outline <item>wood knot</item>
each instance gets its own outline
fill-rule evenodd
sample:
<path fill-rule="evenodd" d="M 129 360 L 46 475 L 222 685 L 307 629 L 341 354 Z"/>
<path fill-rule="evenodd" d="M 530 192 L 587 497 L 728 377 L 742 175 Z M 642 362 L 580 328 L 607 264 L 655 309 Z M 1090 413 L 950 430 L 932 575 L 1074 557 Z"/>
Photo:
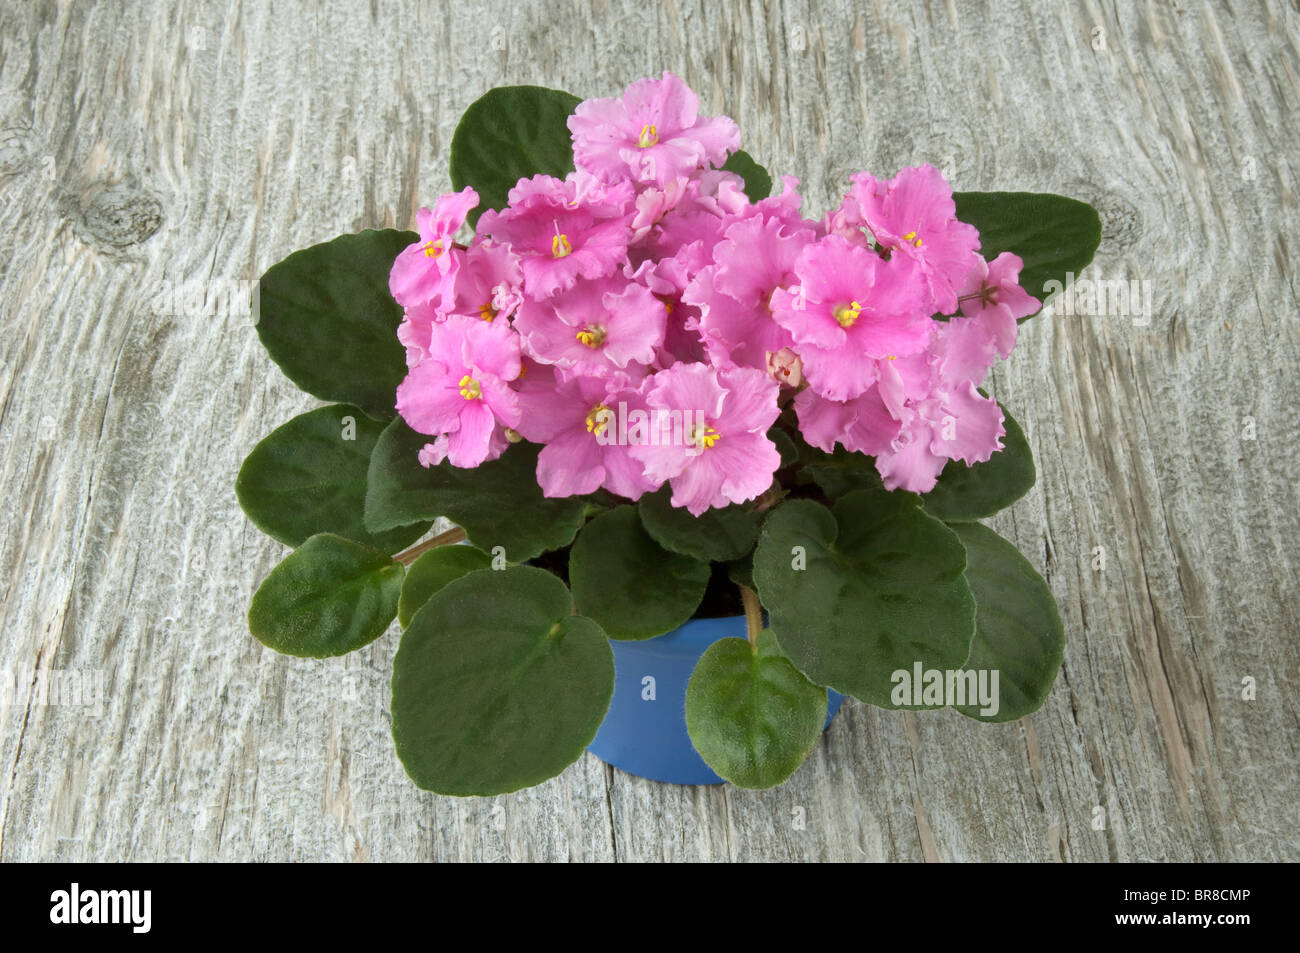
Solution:
<path fill-rule="evenodd" d="M 1075 182 L 1063 193 L 1089 203 L 1096 208 L 1102 223 L 1102 238 L 1099 253 L 1111 257 L 1124 253 L 1138 244 L 1144 233 L 1143 215 L 1128 198 L 1114 191 L 1093 185 L 1088 182 Z"/>
<path fill-rule="evenodd" d="M 161 203 L 155 198 L 137 189 L 125 186 L 111 186 L 103 189 L 94 195 L 82 210 L 81 224 L 90 237 L 111 247 L 124 247 L 143 242 L 154 234 L 162 224 L 163 214 Z"/>

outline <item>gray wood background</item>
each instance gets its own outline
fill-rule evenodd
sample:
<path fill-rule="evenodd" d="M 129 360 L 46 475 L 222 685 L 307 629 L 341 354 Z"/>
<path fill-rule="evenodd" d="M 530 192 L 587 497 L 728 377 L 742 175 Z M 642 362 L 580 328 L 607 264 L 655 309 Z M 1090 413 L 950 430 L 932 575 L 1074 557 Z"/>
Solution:
<path fill-rule="evenodd" d="M 0 860 L 1298 860 L 1297 750 L 1300 401 L 1296 290 L 1300 15 L 1284 3 L 803 2 L 390 3 L 6 2 L 0 8 L 0 587 L 0 664 L 7 682 L 0 717 Z M 448 188 L 447 148 L 460 111 L 491 85 L 532 82 L 601 97 L 666 68 L 685 76 L 709 110 L 737 118 L 749 150 L 774 171 L 798 174 L 818 215 L 859 167 L 885 174 L 924 160 L 945 168 L 959 188 L 1051 190 L 1093 201 L 1105 219 L 1104 243 L 1091 276 L 1148 282 L 1150 314 L 1047 315 L 1031 323 L 991 387 L 1027 427 L 1041 474 L 1034 492 L 994 521 L 1049 579 L 1067 622 L 1066 662 L 1046 707 L 1014 725 L 985 727 L 948 712 L 903 715 L 850 702 L 798 775 L 770 792 L 657 785 L 607 768 L 590 755 L 540 788 L 494 799 L 438 799 L 409 785 L 392 751 L 385 708 L 396 632 L 346 659 L 298 662 L 262 649 L 244 628 L 248 596 L 285 551 L 246 523 L 231 491 L 239 461 L 267 430 L 315 404 L 286 381 L 261 350 L 237 292 L 293 249 L 367 226 L 409 226 L 416 208 Z M 188 282 L 202 294 L 188 307 L 159 291 Z"/>

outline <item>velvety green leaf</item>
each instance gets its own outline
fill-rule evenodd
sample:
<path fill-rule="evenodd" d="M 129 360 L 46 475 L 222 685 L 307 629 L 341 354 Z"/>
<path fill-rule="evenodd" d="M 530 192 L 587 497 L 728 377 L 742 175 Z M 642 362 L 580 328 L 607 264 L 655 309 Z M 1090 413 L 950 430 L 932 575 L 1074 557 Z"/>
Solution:
<path fill-rule="evenodd" d="M 685 706 L 686 723 L 693 746 L 708 765 L 721 777 L 742 788 L 769 788 L 788 779 L 815 747 L 827 717 L 827 691 L 809 682 L 782 653 L 770 630 L 760 632 L 753 647 L 746 639 L 726 638 L 713 643 L 700 659 L 688 684 Z"/>
<path fill-rule="evenodd" d="M 316 533 L 332 532 L 390 554 L 419 538 L 429 527 L 428 521 L 375 534 L 368 531 L 362 521 L 371 451 L 384 427 L 351 405 L 332 405 L 297 416 L 262 440 L 244 461 L 236 481 L 236 495 L 246 515 L 261 531 L 290 546 L 297 546 Z"/>
<path fill-rule="evenodd" d="M 582 522 L 588 502 L 583 498 L 544 498 L 535 476 L 539 446 L 523 443 L 512 446 L 498 459 L 471 469 L 454 468 L 448 462 L 426 469 L 417 462 L 419 449 L 434 438 L 415 432 L 398 417 L 382 433 L 371 456 L 364 520 L 371 531 L 381 531 L 417 520 L 443 516 L 464 528 L 472 544 L 489 553 L 499 545 L 510 562 L 521 562 L 570 543 Z"/>
<path fill-rule="evenodd" d="M 922 496 L 926 511 L 947 522 L 964 522 L 978 520 L 992 515 L 1024 496 L 1035 483 L 1036 471 L 1028 441 L 1019 425 L 1003 407 L 1006 434 L 1003 438 L 1004 449 L 993 454 L 990 460 L 970 466 L 958 460 L 950 460 L 944 468 L 934 489 Z"/>
<path fill-rule="evenodd" d="M 891 702 L 892 674 L 921 662 L 925 668 L 955 669 L 965 661 L 974 630 L 975 604 L 963 574 L 966 553 L 954 531 L 919 509 L 916 496 L 855 491 L 839 499 L 833 511 L 811 500 L 789 500 L 773 510 L 766 521 L 754 557 L 754 579 L 778 640 L 788 657 L 812 681 L 882 707 L 898 707 Z"/>
<path fill-rule="evenodd" d="M 570 552 L 569 577 L 578 611 L 596 621 L 612 639 L 641 640 L 668 633 L 689 619 L 699 605 L 710 577 L 710 564 L 689 556 L 664 550 L 644 529 L 634 506 L 626 505 L 599 514 L 582 529 Z"/>
<path fill-rule="evenodd" d="M 390 269 L 399 252 L 419 237 L 413 232 L 390 230 L 373 230 L 345 236 L 296 252 L 269 269 L 260 280 L 255 301 L 256 332 L 274 361 L 297 386 L 320 399 L 354 404 L 381 420 L 395 415 L 395 390 L 406 374 L 404 350 L 395 335 L 403 313 L 387 289 Z"/>
<path fill-rule="evenodd" d="M 739 149 L 727 159 L 721 169 L 740 176 L 744 181 L 744 191 L 751 202 L 757 202 L 770 196 L 773 184 L 770 174 L 745 151 Z"/>
<path fill-rule="evenodd" d="M 253 596 L 248 618 L 251 633 L 265 645 L 286 655 L 319 658 L 345 654 L 372 642 L 384 632 L 396 614 L 404 574 L 401 566 L 383 553 L 331 533 L 312 536 L 272 570 Z"/>
<path fill-rule="evenodd" d="M 637 507 L 644 529 L 661 546 L 668 550 L 708 561 L 727 561 L 740 558 L 752 549 L 758 537 L 761 515 L 737 505 L 709 510 L 695 518 L 686 508 L 671 506 L 671 490 L 665 487 L 654 493 L 643 496 Z"/>
<path fill-rule="evenodd" d="M 979 705 L 957 706 L 959 712 L 981 721 L 1003 722 L 1015 720 L 1040 708 L 1050 692 L 1064 657 L 1064 630 L 1054 598 L 1045 581 L 1012 544 L 981 524 L 966 523 L 953 526 L 967 552 L 966 576 L 977 604 L 976 631 L 965 670 L 998 672 L 998 711 L 984 716 Z"/>
<path fill-rule="evenodd" d="M 753 578 L 753 554 L 752 552 L 741 558 L 726 564 L 728 579 L 736 585 L 751 589 L 756 588 Z"/>
<path fill-rule="evenodd" d="M 480 195 L 480 206 L 471 213 L 469 220 L 473 225 L 484 208 L 501 209 L 508 203 L 508 191 L 521 179 L 544 173 L 563 179 L 574 167 L 571 138 L 566 121 L 581 100 L 569 93 L 541 87 L 520 85 L 494 88 L 470 105 L 459 121 L 450 146 L 450 175 L 455 191 L 471 185 Z"/>
<path fill-rule="evenodd" d="M 1096 209 L 1084 202 L 1050 193 L 1000 192 L 960 192 L 955 194 L 957 218 L 974 226 L 980 231 L 981 253 L 989 262 L 1006 250 L 1023 258 L 1024 265 L 1019 282 L 1031 294 L 1045 303 L 1048 296 L 1046 286 L 1050 280 L 1064 284 L 1068 273 L 1079 274 L 1092 260 L 1101 240 L 1101 222 Z"/>
<path fill-rule="evenodd" d="M 421 555 L 408 567 L 398 609 L 398 620 L 403 628 L 407 628 L 413 616 L 434 594 L 450 582 L 478 569 L 490 568 L 492 559 L 487 554 L 471 546 L 463 545 L 444 545 L 433 549 Z"/>
<path fill-rule="evenodd" d="M 805 451 L 802 473 L 813 480 L 832 501 L 855 490 L 865 490 L 877 494 L 887 493 L 872 457 L 849 451 L 837 444 L 833 454 L 827 454 L 812 447 Z"/>
<path fill-rule="evenodd" d="M 497 795 L 534 785 L 556 775 L 581 756 L 594 737 L 609 707 L 614 685 L 613 655 L 606 637 L 592 620 L 573 615 L 569 592 L 555 576 L 535 567 L 517 566 L 500 571 L 480 570 L 446 584 L 417 612 L 403 635 L 393 664 L 392 729 L 398 755 L 410 777 L 424 789 L 447 795 Z"/>

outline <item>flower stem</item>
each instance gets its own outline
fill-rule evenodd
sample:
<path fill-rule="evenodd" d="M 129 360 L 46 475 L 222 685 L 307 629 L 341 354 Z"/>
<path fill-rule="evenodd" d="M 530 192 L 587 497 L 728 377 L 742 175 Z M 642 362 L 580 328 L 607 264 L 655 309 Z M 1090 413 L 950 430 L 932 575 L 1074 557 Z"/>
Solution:
<path fill-rule="evenodd" d="M 756 639 L 762 628 L 761 606 L 758 596 L 753 590 L 745 586 L 739 586 L 746 620 L 747 637 L 751 645 L 756 647 Z"/>
<path fill-rule="evenodd" d="M 458 543 L 466 538 L 465 530 L 457 526 L 421 543 L 417 544 L 393 557 L 394 560 L 404 566 L 408 566 L 424 553 L 440 546 Z"/>

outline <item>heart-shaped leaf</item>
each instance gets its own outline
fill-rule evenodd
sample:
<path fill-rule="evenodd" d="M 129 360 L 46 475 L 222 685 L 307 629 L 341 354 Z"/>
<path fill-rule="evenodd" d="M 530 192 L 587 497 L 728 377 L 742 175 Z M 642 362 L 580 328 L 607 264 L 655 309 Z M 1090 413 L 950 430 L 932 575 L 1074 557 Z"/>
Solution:
<path fill-rule="evenodd" d="M 740 176 L 744 182 L 744 190 L 750 201 L 755 203 L 770 196 L 773 184 L 770 174 L 745 151 L 738 150 L 730 156 L 722 167 L 723 170 Z"/>
<path fill-rule="evenodd" d="M 253 596 L 248 618 L 250 630 L 259 641 L 280 653 L 302 657 L 322 658 L 345 654 L 372 642 L 384 632 L 396 614 L 404 576 L 402 567 L 385 554 L 334 534 L 318 534 L 308 539 L 271 571 Z"/>
<path fill-rule="evenodd" d="M 421 555 L 408 567 L 398 609 L 398 620 L 403 628 L 407 628 L 412 617 L 434 594 L 450 582 L 478 569 L 490 568 L 492 559 L 486 554 L 470 545 L 443 545 Z"/>
<path fill-rule="evenodd" d="M 243 511 L 259 529 L 286 545 L 297 546 L 316 533 L 333 533 L 392 554 L 420 537 L 429 527 L 428 521 L 379 533 L 368 532 L 362 519 L 371 451 L 384 427 L 350 405 L 332 405 L 297 416 L 265 437 L 245 459 L 236 481 L 236 494 Z"/>
<path fill-rule="evenodd" d="M 471 469 L 454 468 L 449 462 L 425 469 L 418 463 L 418 451 L 433 438 L 415 432 L 399 417 L 391 422 L 380 437 L 371 456 L 364 522 L 374 532 L 441 515 L 464 528 L 472 544 L 488 553 L 501 546 L 509 562 L 522 562 L 571 543 L 584 517 L 587 504 L 585 497 L 544 498 L 535 476 L 539 447 L 524 442 L 510 447 L 500 458 Z"/>
<path fill-rule="evenodd" d="M 260 280 L 256 294 L 255 317 L 258 335 L 274 361 L 297 386 L 320 399 L 355 404 L 376 418 L 385 420 L 395 415 L 395 391 L 407 372 L 404 351 L 395 334 L 403 313 L 389 293 L 388 278 L 395 257 L 419 237 L 412 231 L 373 230 L 345 236 L 296 252 L 269 269 Z"/>
<path fill-rule="evenodd" d="M 976 628 L 965 670 L 997 672 L 997 710 L 986 713 L 982 705 L 957 706 L 958 711 L 977 720 L 996 722 L 1013 721 L 1038 709 L 1051 691 L 1064 656 L 1064 631 L 1057 607 L 1048 585 L 1014 546 L 991 529 L 977 523 L 964 523 L 953 526 L 967 552 L 966 576 L 977 603 Z"/>
<path fill-rule="evenodd" d="M 1049 193 L 1001 192 L 959 192 L 954 195 L 957 217 L 979 229 L 982 256 L 991 261 L 1004 251 L 1010 251 L 1022 258 L 1024 264 L 1019 283 L 1032 295 L 1045 303 L 1051 289 L 1046 288 L 1049 282 L 1065 283 L 1069 273 L 1079 274 L 1092 260 L 1101 240 L 1101 223 L 1097 210 L 1085 202 Z"/>
<path fill-rule="evenodd" d="M 1003 409 L 1006 434 L 1003 438 L 1004 449 L 994 453 L 989 460 L 969 466 L 958 460 L 950 460 L 942 472 L 934 489 L 922 497 L 925 509 L 934 516 L 947 522 L 964 522 L 978 520 L 992 515 L 1024 496 L 1036 482 L 1036 471 L 1028 441 L 1018 423 Z"/>
<path fill-rule="evenodd" d="M 572 614 L 571 595 L 560 580 L 539 568 L 519 566 L 500 571 L 480 570 L 446 584 L 417 612 L 403 636 L 394 661 L 392 689 L 392 728 L 398 756 L 416 785 L 441 794 L 490 796 L 514 791 L 552 778 L 577 759 L 593 739 L 609 707 L 614 685 L 613 655 L 608 641 L 594 621 Z"/>
<path fill-rule="evenodd" d="M 480 206 L 469 214 L 472 225 L 485 208 L 501 209 L 508 203 L 508 191 L 521 179 L 544 173 L 561 179 L 574 169 L 572 143 L 567 120 L 581 100 L 569 93 L 541 87 L 520 85 L 494 88 L 470 105 L 461 118 L 453 136 L 450 151 L 450 176 L 455 191 L 471 185 L 480 195 Z"/>
<path fill-rule="evenodd" d="M 813 684 L 783 655 L 770 629 L 759 633 L 754 647 L 745 639 L 727 638 L 715 642 L 702 656 L 688 683 L 685 711 L 688 733 L 697 752 L 717 774 L 739 787 L 768 788 L 780 783 L 791 775 L 815 747 L 827 717 L 827 691 Z"/>
<path fill-rule="evenodd" d="M 710 577 L 709 563 L 663 549 L 643 528 L 634 506 L 624 505 L 597 515 L 582 529 L 570 552 L 569 577 L 578 611 L 596 621 L 612 639 L 641 640 L 665 634 L 689 620 L 701 601 Z"/>
<path fill-rule="evenodd" d="M 955 669 L 965 661 L 974 630 L 975 604 L 963 574 L 966 553 L 954 531 L 921 510 L 914 495 L 855 491 L 838 500 L 833 511 L 811 500 L 790 500 L 775 508 L 766 521 L 754 557 L 754 580 L 783 651 L 810 680 L 884 708 L 898 707 L 891 700 L 892 674 L 920 662 L 924 668 Z"/>
<path fill-rule="evenodd" d="M 668 550 L 708 561 L 728 561 L 741 558 L 752 549 L 758 537 L 760 515 L 735 504 L 721 509 L 711 509 L 696 517 L 683 507 L 672 507 L 670 490 L 666 487 L 642 497 L 637 507 L 644 529 L 660 545 Z"/>

